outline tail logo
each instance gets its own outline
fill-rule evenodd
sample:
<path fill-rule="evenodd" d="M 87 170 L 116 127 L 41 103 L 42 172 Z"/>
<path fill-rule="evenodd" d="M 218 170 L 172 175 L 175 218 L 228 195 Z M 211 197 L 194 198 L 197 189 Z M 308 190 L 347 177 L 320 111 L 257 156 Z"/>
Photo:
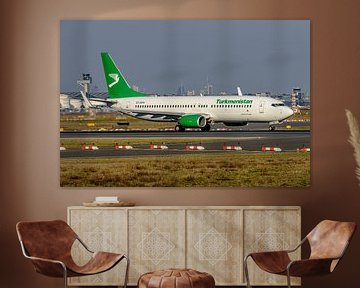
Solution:
<path fill-rule="evenodd" d="M 119 79 L 119 74 L 115 74 L 115 73 L 113 74 L 108 74 L 108 76 L 112 78 L 113 80 L 114 78 L 114 82 L 111 83 L 107 86 L 110 88 L 119 82 L 120 78 Z"/>

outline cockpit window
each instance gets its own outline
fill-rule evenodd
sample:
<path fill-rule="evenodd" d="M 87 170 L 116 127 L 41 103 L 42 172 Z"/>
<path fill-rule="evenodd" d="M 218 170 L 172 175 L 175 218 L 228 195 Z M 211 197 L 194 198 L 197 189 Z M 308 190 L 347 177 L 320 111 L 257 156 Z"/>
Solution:
<path fill-rule="evenodd" d="M 283 103 L 272 103 L 271 106 L 275 107 L 284 106 L 286 105 Z"/>

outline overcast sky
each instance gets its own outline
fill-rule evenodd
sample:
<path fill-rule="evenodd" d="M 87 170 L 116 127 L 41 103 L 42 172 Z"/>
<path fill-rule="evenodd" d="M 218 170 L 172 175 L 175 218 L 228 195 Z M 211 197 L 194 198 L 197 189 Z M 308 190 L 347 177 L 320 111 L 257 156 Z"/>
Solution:
<path fill-rule="evenodd" d="M 91 73 L 93 78 L 93 90 L 97 92 L 106 91 L 100 53 L 105 50 L 110 53 L 130 85 L 137 85 L 142 90 L 149 93 L 166 94 L 176 93 L 178 87 L 183 84 L 186 90 L 193 89 L 197 92 L 205 86 L 207 77 L 217 93 L 223 91 L 230 93 L 236 93 L 236 86 L 241 86 L 243 92 L 253 93 L 257 92 L 290 93 L 293 87 L 300 86 L 305 93 L 310 91 L 310 20 L 286 20 L 256 21 L 235 20 L 157 21 L 150 21 L 62 20 L 61 25 L 61 60 L 61 82 L 60 87 L 62 92 L 79 91 L 79 87 L 76 83 L 83 73 Z"/>

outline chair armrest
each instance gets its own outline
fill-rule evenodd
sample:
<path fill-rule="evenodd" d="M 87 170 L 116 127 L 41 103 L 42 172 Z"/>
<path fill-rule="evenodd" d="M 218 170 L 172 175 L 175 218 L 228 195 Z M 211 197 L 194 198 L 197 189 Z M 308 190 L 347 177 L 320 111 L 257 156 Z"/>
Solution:
<path fill-rule="evenodd" d="M 287 251 L 269 251 L 265 252 L 261 252 L 251 253 L 245 258 L 245 262 L 249 256 L 250 257 L 254 260 L 254 261 L 261 269 L 270 273 L 275 273 L 277 274 L 285 272 L 286 270 L 287 265 L 291 262 L 291 259 L 290 259 Z"/>
<path fill-rule="evenodd" d="M 318 259 L 310 259 L 296 260 L 289 263 L 287 267 L 287 270 L 290 276 L 297 276 L 297 277 L 317 275 L 326 274 L 328 274 L 332 272 L 332 265 L 333 261 L 337 262 L 339 258 L 320 258 Z"/>
<path fill-rule="evenodd" d="M 61 261 L 52 259 L 43 258 L 39 257 L 27 256 L 25 257 L 33 261 L 47 262 L 55 264 L 59 264 L 64 267 L 66 268 L 65 264 Z"/>
<path fill-rule="evenodd" d="M 273 256 L 288 255 L 288 251 L 286 250 L 280 250 L 278 251 L 271 251 L 257 252 L 253 252 L 248 254 L 247 257 L 253 257 L 253 258 L 258 256 L 262 256 L 269 257 Z"/>
<path fill-rule="evenodd" d="M 66 277 L 67 273 L 67 269 L 65 264 L 61 261 L 53 259 L 49 259 L 38 257 L 30 256 L 27 252 L 22 241 L 20 241 L 22 252 L 25 258 L 30 259 L 33 264 L 35 269 L 38 273 L 53 277 Z"/>
<path fill-rule="evenodd" d="M 34 266 L 36 272 L 37 272 L 44 275 L 54 277 L 66 277 L 67 273 L 67 269 L 65 264 L 61 261 L 57 260 L 42 258 L 38 257 L 26 256 L 26 258 L 30 259 Z"/>
<path fill-rule="evenodd" d="M 286 254 L 294 252 L 298 249 L 306 242 L 307 238 L 306 237 L 301 240 L 301 241 L 295 248 L 286 250 L 273 251 L 257 252 L 253 252 L 248 254 L 244 259 L 246 259 L 254 254 L 265 254 L 269 255 L 274 254 Z"/>

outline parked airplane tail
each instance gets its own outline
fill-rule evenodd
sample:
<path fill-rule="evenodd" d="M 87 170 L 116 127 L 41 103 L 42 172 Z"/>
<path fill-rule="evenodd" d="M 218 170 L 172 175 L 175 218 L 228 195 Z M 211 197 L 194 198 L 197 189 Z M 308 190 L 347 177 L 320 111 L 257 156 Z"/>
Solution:
<path fill-rule="evenodd" d="M 88 99 L 85 94 L 85 92 L 81 91 L 79 92 L 81 93 L 83 100 L 83 104 L 86 109 L 91 108 L 93 108 L 93 106 Z"/>
<path fill-rule="evenodd" d="M 109 97 L 112 98 L 140 97 L 147 96 L 148 94 L 143 93 L 133 90 L 127 82 L 114 62 L 110 55 L 106 52 L 102 52 L 101 54 L 105 77 L 108 89 Z"/>

